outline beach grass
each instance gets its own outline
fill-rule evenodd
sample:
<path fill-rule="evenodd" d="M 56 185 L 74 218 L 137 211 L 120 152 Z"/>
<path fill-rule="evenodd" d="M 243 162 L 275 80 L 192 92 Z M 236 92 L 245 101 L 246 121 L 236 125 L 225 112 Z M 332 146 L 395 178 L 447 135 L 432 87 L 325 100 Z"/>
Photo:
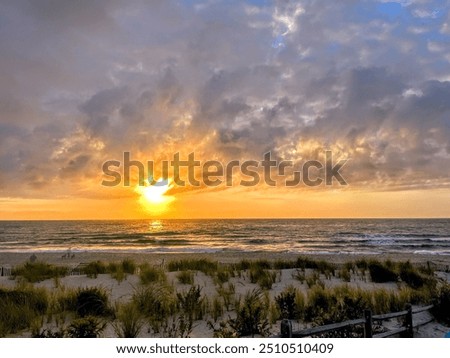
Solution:
<path fill-rule="evenodd" d="M 141 265 L 140 270 L 139 279 L 140 277 L 140 282 L 145 285 L 147 284 L 159 282 L 164 282 L 167 280 L 166 273 L 160 268 L 151 266 L 147 264 L 143 264 L 145 265 Z"/>
<path fill-rule="evenodd" d="M 13 288 L 9 289 L 0 288 L 0 337 L 3 337 L 9 334 L 15 333 L 21 330 L 31 327 L 35 320 L 46 314 L 48 307 L 48 293 L 45 289 L 39 288 L 35 288 L 31 286 Z"/>
<path fill-rule="evenodd" d="M 43 262 L 27 262 L 22 265 L 16 267 L 12 270 L 12 274 L 13 278 L 20 277 L 24 279 L 29 282 L 34 283 L 54 278 L 58 278 L 63 277 L 67 275 L 69 271 L 67 267 L 63 266 L 57 266 L 53 265 Z"/>
<path fill-rule="evenodd" d="M 137 307 L 133 302 L 128 302 L 126 303 L 117 304 L 115 308 L 115 320 L 113 323 L 113 327 L 117 337 L 122 338 L 134 338 L 138 337 L 144 325 L 144 321 L 142 316 Z"/>
<path fill-rule="evenodd" d="M 171 316 L 177 312 L 177 299 L 173 287 L 163 283 L 154 283 L 149 285 L 138 287 L 133 294 L 131 302 L 136 306 L 139 311 L 147 320 L 154 333 L 159 333 L 162 326 Z"/>
<path fill-rule="evenodd" d="M 111 293 L 100 286 L 73 288 L 66 288 L 60 277 L 59 267 L 40 263 L 27 263 L 16 268 L 17 277 L 22 277 L 15 288 L 0 288 L 0 336 L 14 334 L 22 330 L 29 330 L 34 337 L 77 337 L 100 336 L 108 322 L 118 337 L 137 337 L 142 331 L 158 337 L 189 337 L 198 321 L 205 321 L 215 337 L 265 336 L 270 334 L 270 327 L 281 319 L 289 319 L 307 324 L 320 325 L 362 317 L 366 308 L 377 314 L 404 310 L 407 304 L 419 305 L 434 304 L 433 315 L 441 322 L 450 324 L 450 284 L 437 280 L 430 264 L 422 265 L 413 264 L 408 261 L 399 262 L 371 260 L 348 261 L 338 265 L 299 256 L 298 260 L 241 260 L 234 263 L 220 263 L 207 259 L 187 259 L 170 261 L 166 267 L 147 264 L 137 265 L 131 260 L 108 263 L 97 261 L 85 265 L 83 273 L 87 276 L 94 278 L 101 274 L 107 273 L 120 282 L 128 275 L 136 275 L 140 281 L 126 300 L 111 301 Z M 46 279 L 58 280 L 58 284 L 52 284 L 53 289 L 35 288 L 25 281 L 38 282 Z M 283 287 L 282 277 L 290 277 L 281 271 L 287 269 L 294 279 Z M 361 328 L 357 326 L 356 331 L 341 333 L 349 336 L 357 336 Z M 258 285 L 256 289 L 242 290 L 248 284 Z M 370 286 L 364 289 L 357 286 L 358 281 Z M 272 292 L 275 282 L 278 294 Z M 197 272 L 201 272 L 210 277 L 206 278 Z M 195 281 L 205 286 L 194 285 Z M 167 271 L 175 273 L 168 276 Z"/>
<path fill-rule="evenodd" d="M 217 271 L 218 267 L 218 262 L 207 259 L 186 259 L 182 260 L 169 261 L 168 265 L 168 272 L 192 270 L 193 271 L 198 271 L 202 272 L 207 275 L 212 275 Z"/>
<path fill-rule="evenodd" d="M 189 285 L 193 285 L 194 283 L 194 272 L 189 270 L 184 270 L 186 271 L 182 271 L 178 272 L 176 276 L 179 283 L 182 284 Z"/>
<path fill-rule="evenodd" d="M 111 310 L 109 306 L 109 299 L 108 294 L 104 288 L 98 287 L 93 287 L 87 288 L 78 289 L 76 293 L 75 304 L 75 311 L 79 317 L 94 316 L 104 317 L 111 314 Z"/>
<path fill-rule="evenodd" d="M 266 336 L 269 334 L 269 329 L 270 325 L 268 317 L 268 306 L 264 298 L 262 291 L 258 289 L 256 289 L 247 292 L 242 299 L 237 300 L 235 309 L 236 317 L 228 321 L 229 324 L 238 337 L 250 336 L 254 337 L 255 335 Z"/>
<path fill-rule="evenodd" d="M 78 318 L 74 319 L 67 329 L 67 337 L 72 338 L 96 338 L 100 337 L 102 333 L 106 326 L 107 322 L 98 318 L 94 316 L 85 316 L 87 317 Z"/>
<path fill-rule="evenodd" d="M 436 295 L 432 300 L 434 304 L 433 310 L 432 311 L 437 320 L 445 324 L 450 325 L 450 283 L 443 283 L 439 288 Z"/>
<path fill-rule="evenodd" d="M 305 298 L 302 292 L 297 288 L 291 285 L 285 288 L 280 294 L 275 297 L 275 302 L 278 307 L 279 315 L 278 319 L 282 319 L 299 320 L 303 317 L 305 305 Z"/>
<path fill-rule="evenodd" d="M 108 265 L 105 263 L 101 261 L 93 261 L 95 262 L 90 262 L 85 266 L 82 269 L 82 273 L 86 275 L 87 277 L 92 278 L 97 278 L 99 274 L 106 274 L 108 269 Z"/>
<path fill-rule="evenodd" d="M 271 290 L 272 286 L 276 281 L 277 276 L 277 272 L 269 269 L 265 268 L 267 266 L 259 265 L 251 265 L 248 274 L 251 283 L 256 283 L 264 290 Z"/>
<path fill-rule="evenodd" d="M 190 323 L 196 320 L 202 320 L 206 312 L 205 299 L 202 295 L 200 286 L 191 286 L 189 290 L 176 293 L 177 300 L 177 304 L 179 309 L 187 318 Z"/>
<path fill-rule="evenodd" d="M 224 314 L 225 310 L 224 300 L 219 296 L 218 295 L 214 297 L 214 298 L 211 305 L 210 312 L 209 312 L 215 323 L 216 322 L 217 322 L 220 317 Z"/>

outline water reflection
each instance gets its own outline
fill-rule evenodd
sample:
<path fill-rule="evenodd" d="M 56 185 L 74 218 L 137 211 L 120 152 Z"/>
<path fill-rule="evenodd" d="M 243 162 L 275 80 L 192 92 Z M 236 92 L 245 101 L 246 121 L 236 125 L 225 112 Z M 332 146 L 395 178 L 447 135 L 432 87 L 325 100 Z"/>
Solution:
<path fill-rule="evenodd" d="M 151 222 L 149 226 L 149 231 L 152 232 L 158 232 L 163 230 L 163 223 L 159 220 L 155 220 Z"/>

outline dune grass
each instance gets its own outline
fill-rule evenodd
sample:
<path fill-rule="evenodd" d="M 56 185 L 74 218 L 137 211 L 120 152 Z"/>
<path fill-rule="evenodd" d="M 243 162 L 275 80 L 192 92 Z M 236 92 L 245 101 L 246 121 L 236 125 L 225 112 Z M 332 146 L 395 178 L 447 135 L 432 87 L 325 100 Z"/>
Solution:
<path fill-rule="evenodd" d="M 105 289 L 98 287 L 93 287 L 91 288 L 78 289 L 76 293 L 75 304 L 75 310 L 78 316 L 82 317 L 91 316 L 99 316 L 104 317 L 110 315 L 111 311 L 109 305 L 109 298 L 107 293 Z"/>
<path fill-rule="evenodd" d="M 268 318 L 268 309 L 269 307 L 265 301 L 261 290 L 256 289 L 246 293 L 244 297 L 236 302 L 236 317 L 232 319 L 229 319 L 229 325 L 236 333 L 237 337 L 251 336 L 254 337 L 255 335 L 268 336 L 270 325 Z"/>
<path fill-rule="evenodd" d="M 82 273 L 86 275 L 90 278 L 97 278 L 99 274 L 106 274 L 107 272 L 107 266 L 108 265 L 103 262 L 99 261 L 89 262 L 82 270 Z"/>
<path fill-rule="evenodd" d="M 90 262 L 82 268 L 82 273 L 87 275 L 90 278 L 97 278 L 99 274 L 111 274 L 111 276 L 119 281 L 123 280 L 127 274 L 134 274 L 137 267 L 133 260 L 125 259 L 120 262 L 105 263 L 101 261 L 96 261 Z"/>
<path fill-rule="evenodd" d="M 432 312 L 438 321 L 448 325 L 450 324 L 450 283 L 443 283 L 438 289 L 436 295 L 432 300 L 434 305 Z"/>
<path fill-rule="evenodd" d="M 30 328 L 34 321 L 47 312 L 48 306 L 48 294 L 45 289 L 34 288 L 29 286 L 10 289 L 6 289 L 0 288 L 0 337 L 3 337 L 9 334 L 12 334 L 24 329 Z"/>
<path fill-rule="evenodd" d="M 106 267 L 106 272 L 110 274 L 112 278 L 116 279 L 119 283 L 126 279 L 127 275 L 131 275 L 135 273 L 137 268 L 137 267 L 133 260 L 127 259 L 125 259 L 118 263 L 113 262 L 108 264 Z"/>
<path fill-rule="evenodd" d="M 226 311 L 230 311 L 232 306 L 236 291 L 235 285 L 233 283 L 229 283 L 226 285 L 222 285 L 217 288 L 217 292 L 220 297 L 222 298 Z"/>
<path fill-rule="evenodd" d="M 27 281 L 33 283 L 43 281 L 47 279 L 63 277 L 68 274 L 68 268 L 63 266 L 57 266 L 42 262 L 27 262 L 24 264 L 16 267 L 12 270 L 12 274 L 13 278 L 21 277 Z"/>
<path fill-rule="evenodd" d="M 101 334 L 106 327 L 106 322 L 102 320 L 97 317 L 91 316 L 86 316 L 86 317 L 74 319 L 67 329 L 67 337 L 72 338 L 97 338 L 101 336 Z"/>
<path fill-rule="evenodd" d="M 305 302 L 305 298 L 302 292 L 297 288 L 291 285 L 285 288 L 280 294 L 275 297 L 275 301 L 278 308 L 279 313 L 279 317 L 276 319 L 285 319 L 298 320 L 302 318 L 304 312 Z"/>
<path fill-rule="evenodd" d="M 264 268 L 264 266 L 254 265 L 256 266 L 251 266 L 248 273 L 249 277 L 251 283 L 256 283 L 264 290 L 271 290 L 272 286 L 276 281 L 277 276 L 277 272 L 269 269 Z"/>
<path fill-rule="evenodd" d="M 153 267 L 147 264 L 145 264 L 140 267 L 140 273 L 139 275 L 141 284 L 145 284 L 143 285 L 159 282 L 165 282 L 167 279 L 166 274 L 161 268 Z"/>
<path fill-rule="evenodd" d="M 194 272 L 188 270 L 186 271 L 181 271 L 176 275 L 178 282 L 182 284 L 186 284 L 193 285 L 194 283 Z"/>
<path fill-rule="evenodd" d="M 131 302 L 121 304 L 117 304 L 115 309 L 116 315 L 116 319 L 113 323 L 113 327 L 116 334 L 120 338 L 134 338 L 138 337 L 144 325 L 144 321 L 142 316 L 135 304 Z"/>
<path fill-rule="evenodd" d="M 170 261 L 168 264 L 168 272 L 192 270 L 193 271 L 198 271 L 202 272 L 207 275 L 213 275 L 217 271 L 218 267 L 218 262 L 207 259 L 183 259 L 185 260 Z"/>
<path fill-rule="evenodd" d="M 340 278 L 345 282 L 350 282 L 351 280 L 352 275 L 351 270 L 347 265 L 345 265 L 339 270 L 338 274 L 339 278 Z"/>
<path fill-rule="evenodd" d="M 236 272 L 233 266 L 231 265 L 219 265 L 214 277 L 214 279 L 215 283 L 220 285 L 225 283 L 229 281 L 232 277 L 236 277 Z"/>
<path fill-rule="evenodd" d="M 219 318 L 223 315 L 225 310 L 224 303 L 223 299 L 219 296 L 215 296 L 213 300 L 210 308 L 210 312 L 209 312 L 215 323 L 216 322 L 217 322 Z"/>
<path fill-rule="evenodd" d="M 0 289 L 0 336 L 17 333 L 21 330 L 33 328 L 33 335 L 38 337 L 73 336 L 99 336 L 104 328 L 104 322 L 110 322 L 117 336 L 122 337 L 138 336 L 145 324 L 152 335 L 160 337 L 189 337 L 197 320 L 213 320 L 208 323 L 217 337 L 232 337 L 268 334 L 270 325 L 285 318 L 307 322 L 319 325 L 362 317 L 365 309 L 369 309 L 375 314 L 404 310 L 407 303 L 420 305 L 434 303 L 433 313 L 438 320 L 450 325 L 450 285 L 438 282 L 430 265 L 422 266 L 404 262 L 368 260 L 349 261 L 341 265 L 334 265 L 321 260 L 312 260 L 306 257 L 300 257 L 296 260 L 242 260 L 234 264 L 222 264 L 206 259 L 178 260 L 169 262 L 167 269 L 174 272 L 178 282 L 192 287 L 179 287 L 177 293 L 173 282 L 169 283 L 164 269 L 146 264 L 140 266 L 139 276 L 141 285 L 136 288 L 131 300 L 114 304 L 109 301 L 109 294 L 102 287 L 67 289 L 60 282 L 50 294 L 46 290 L 33 288 L 24 281 L 36 282 L 51 278 L 58 280 L 64 273 L 62 268 L 42 263 L 27 263 L 15 269 L 16 277 L 23 277 L 21 286 L 14 289 Z M 136 274 L 136 264 L 129 259 L 116 263 L 91 262 L 82 271 L 90 277 L 108 273 L 120 282 L 128 275 Z M 363 290 L 346 284 L 330 288 L 326 280 L 335 275 L 345 282 L 355 281 L 357 275 L 365 280 L 370 277 L 374 283 L 395 282 L 391 290 L 380 288 Z M 292 270 L 292 276 L 302 283 L 303 294 L 297 284 L 280 288 L 279 293 L 272 298 L 268 293 L 281 275 L 281 270 Z M 216 292 L 206 298 L 199 286 L 193 286 L 196 272 L 202 272 L 213 279 Z M 237 294 L 235 286 L 249 281 L 260 287 L 243 295 Z M 53 332 L 46 326 L 43 321 L 56 323 L 58 330 Z"/>
<path fill-rule="evenodd" d="M 376 283 L 395 282 L 398 280 L 398 274 L 390 264 L 383 263 L 378 261 L 370 261 L 368 265 L 370 276 L 372 281 Z"/>
<path fill-rule="evenodd" d="M 186 317 L 188 321 L 192 324 L 196 320 L 202 320 L 206 310 L 205 303 L 205 299 L 202 295 L 200 286 L 191 286 L 189 290 L 180 292 L 177 292 L 176 296 L 177 298 L 177 304 L 179 309 Z"/>
<path fill-rule="evenodd" d="M 177 299 L 173 287 L 162 283 L 156 283 L 137 288 L 132 297 L 132 301 L 136 306 L 139 311 L 148 321 L 152 330 L 156 333 L 158 333 L 161 327 L 162 323 L 175 313 L 177 310 Z"/>

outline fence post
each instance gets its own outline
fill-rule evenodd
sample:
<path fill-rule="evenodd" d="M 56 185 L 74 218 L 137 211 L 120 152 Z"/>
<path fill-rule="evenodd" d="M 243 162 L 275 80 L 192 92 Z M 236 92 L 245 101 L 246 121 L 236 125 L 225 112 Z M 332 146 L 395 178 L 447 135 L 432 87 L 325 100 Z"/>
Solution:
<path fill-rule="evenodd" d="M 406 336 L 407 337 L 409 338 L 413 338 L 413 319 L 412 308 L 411 304 L 407 304 L 406 306 L 407 312 L 406 316 L 406 320 L 405 324 L 407 329 Z"/>
<path fill-rule="evenodd" d="M 372 330 L 372 314 L 371 310 L 365 310 L 364 313 L 365 322 L 364 335 L 365 338 L 372 338 L 373 335 Z"/>
<path fill-rule="evenodd" d="M 281 334 L 282 338 L 292 338 L 292 325 L 291 321 L 287 319 L 283 319 L 281 323 Z"/>

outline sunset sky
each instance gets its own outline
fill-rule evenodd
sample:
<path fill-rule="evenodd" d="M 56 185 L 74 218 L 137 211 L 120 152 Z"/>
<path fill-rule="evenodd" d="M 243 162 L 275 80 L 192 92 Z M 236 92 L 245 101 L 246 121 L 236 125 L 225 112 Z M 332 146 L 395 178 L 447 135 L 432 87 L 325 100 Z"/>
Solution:
<path fill-rule="evenodd" d="M 0 219 L 79 219 L 309 217 L 450 217 L 450 1 L 429 0 L 257 1 L 188 0 L 112 1 L 17 0 L 0 2 Z M 179 187 L 173 184 L 157 193 L 133 186 L 102 187 L 104 161 L 122 160 L 124 152 L 130 152 L 133 160 L 161 162 L 179 152 L 183 160 L 192 152 L 201 161 L 261 160 L 268 151 L 276 158 L 300 164 L 308 160 L 323 160 L 326 149 L 332 151 L 335 160 L 348 160 L 341 172 L 349 185 L 283 187 L 279 182 L 273 187 L 261 183 L 255 186 Z"/>

